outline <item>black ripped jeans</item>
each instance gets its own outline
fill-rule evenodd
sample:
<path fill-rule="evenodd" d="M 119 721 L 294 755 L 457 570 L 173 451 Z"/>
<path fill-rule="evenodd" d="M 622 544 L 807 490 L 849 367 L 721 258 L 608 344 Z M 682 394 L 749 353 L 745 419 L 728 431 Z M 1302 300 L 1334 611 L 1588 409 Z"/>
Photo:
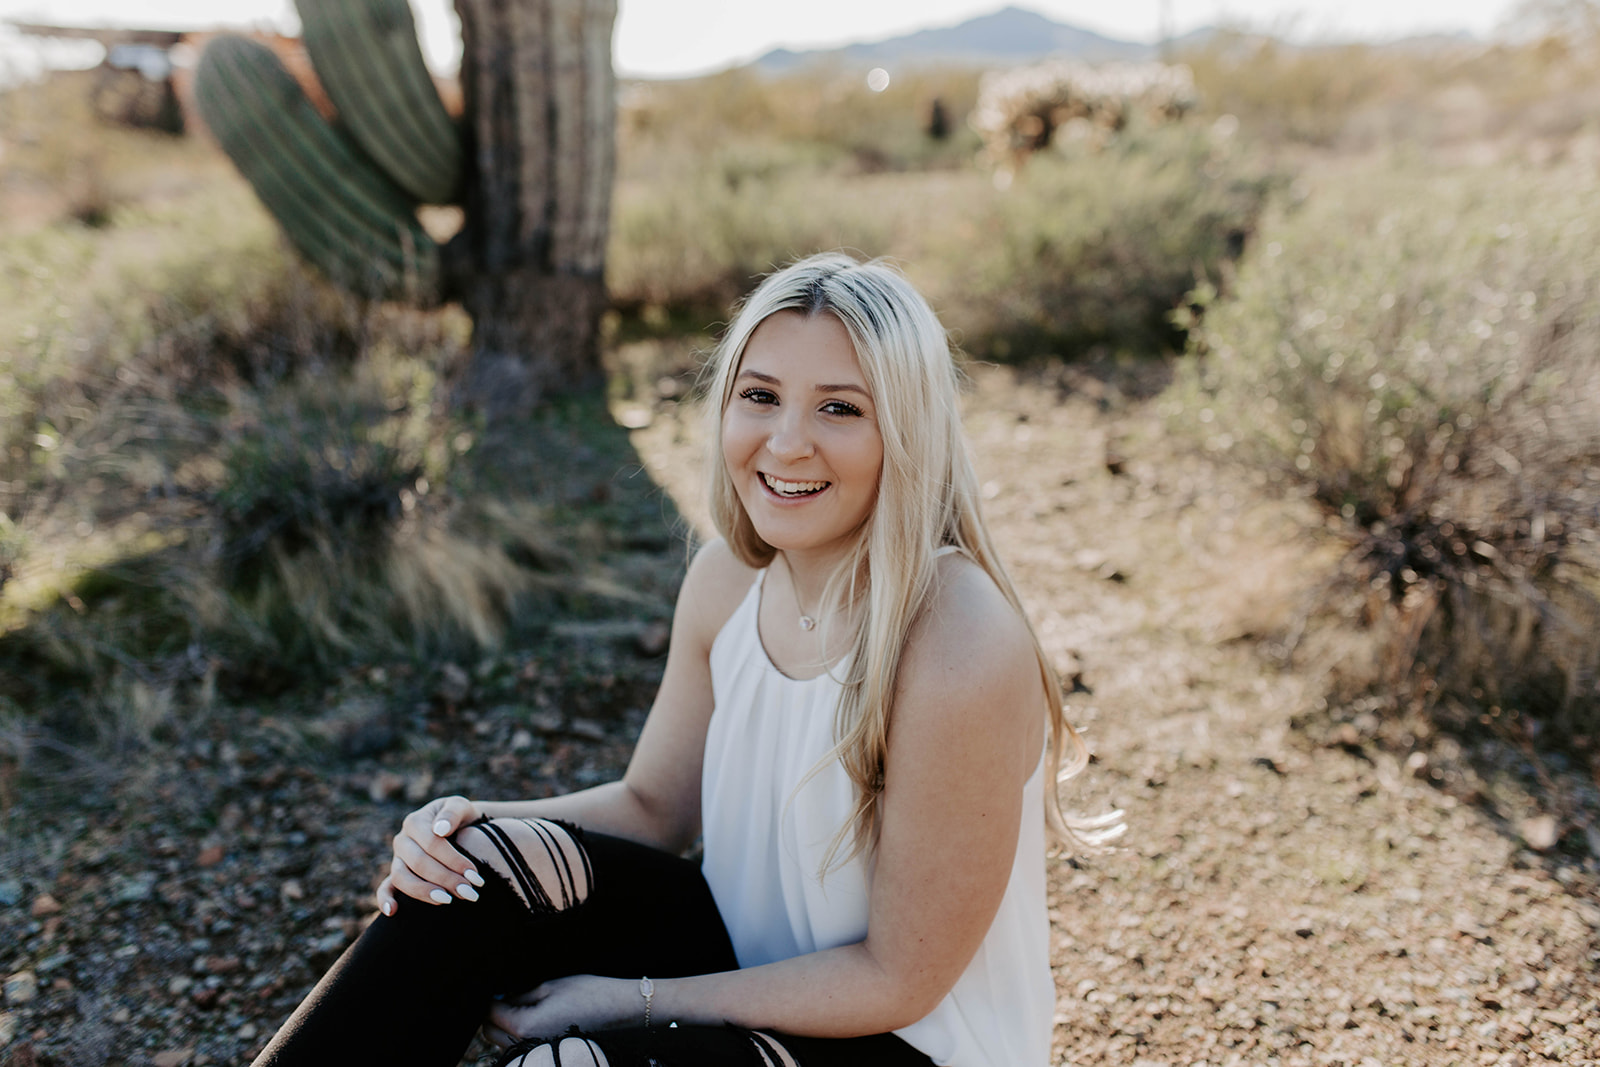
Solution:
<path fill-rule="evenodd" d="M 402 897 L 394 917 L 379 916 L 323 977 L 255 1061 L 255 1067 L 382 1064 L 386 1067 L 455 1067 L 483 1021 L 492 997 L 520 993 L 554 978 L 577 974 L 669 978 L 737 969 L 736 958 L 711 894 L 694 862 L 619 838 L 563 827 L 580 847 L 586 870 L 566 869 L 543 885 L 501 832 L 472 837 L 485 855 L 468 851 L 486 882 L 477 901 L 435 906 Z M 780 1061 L 767 1042 L 776 1042 L 803 1067 L 931 1067 L 932 1061 L 892 1033 L 840 1040 L 762 1033 L 721 1026 L 655 1026 L 585 1034 L 611 1067 L 760 1067 Z M 530 825 L 541 830 L 546 844 L 557 824 L 532 819 L 518 828 L 525 849 Z M 530 1041 L 500 1060 L 515 1064 Z M 551 1052 L 560 1057 L 560 1041 L 550 1040 Z"/>

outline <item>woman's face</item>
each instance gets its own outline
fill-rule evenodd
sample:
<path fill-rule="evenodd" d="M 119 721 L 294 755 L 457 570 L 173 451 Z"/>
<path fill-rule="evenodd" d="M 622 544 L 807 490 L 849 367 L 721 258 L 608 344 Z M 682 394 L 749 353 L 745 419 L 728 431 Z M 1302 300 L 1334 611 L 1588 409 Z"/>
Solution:
<path fill-rule="evenodd" d="M 788 553 L 836 556 L 847 548 L 875 505 L 883 456 L 883 445 L 873 400 L 846 329 L 831 312 L 810 316 L 784 309 L 763 320 L 748 341 L 722 421 L 722 453 L 728 472 L 757 533 L 769 544 Z"/>

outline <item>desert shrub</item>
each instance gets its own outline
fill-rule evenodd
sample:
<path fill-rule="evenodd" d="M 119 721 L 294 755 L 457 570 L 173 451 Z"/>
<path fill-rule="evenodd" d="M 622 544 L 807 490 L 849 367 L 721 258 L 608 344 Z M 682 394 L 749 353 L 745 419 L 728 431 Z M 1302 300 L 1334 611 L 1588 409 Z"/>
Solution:
<path fill-rule="evenodd" d="M 1565 738 L 1593 738 L 1600 727 L 1600 369 L 1600 257 L 1591 236 L 1600 225 L 1594 176 L 1580 171 L 1370 169 L 1326 185 L 1270 217 L 1229 298 L 1210 304 L 1192 337 L 1180 418 L 1205 444 L 1301 486 L 1342 524 L 1353 545 L 1349 563 L 1368 612 L 1390 626 L 1379 681 L 1459 719 L 1466 708 L 1490 721 L 1524 716 L 1529 733 L 1550 728 Z"/>
<path fill-rule="evenodd" d="M 1034 159 L 1008 188 L 997 188 L 991 174 L 973 164 L 959 170 L 861 175 L 827 171 L 799 163 L 747 169 L 739 182 L 729 182 L 714 168 L 678 184 L 626 183 L 618 188 L 608 275 L 614 299 L 623 309 L 656 308 L 660 322 L 671 323 L 686 309 L 694 327 L 722 318 L 729 301 L 751 289 L 755 278 L 800 255 L 838 247 L 899 259 L 975 357 L 1006 360 L 1045 355 L 1075 357 L 1096 344 L 1145 354 L 1182 344 L 1167 316 L 1200 278 L 1219 278 L 1224 264 L 1243 247 L 1273 180 L 1247 149 L 1231 142 L 1226 123 L 1219 129 L 1134 129 L 1106 151 L 1072 147 Z"/>
<path fill-rule="evenodd" d="M 683 177 L 667 188 L 641 183 L 618 188 L 607 277 L 614 305 L 628 314 L 647 308 L 692 312 L 698 326 L 722 316 L 733 299 L 752 289 L 757 279 L 783 263 L 819 249 L 850 247 L 871 255 L 887 253 L 897 210 L 881 211 L 882 182 L 865 182 L 797 163 L 753 167 L 748 159 L 739 167 L 740 179 L 730 181 L 714 159 L 704 174 Z M 896 176 L 895 186 L 910 190 L 923 184 L 917 176 Z"/>
<path fill-rule="evenodd" d="M 991 191 L 957 227 L 939 232 L 934 257 L 947 277 L 933 289 L 948 323 L 961 331 L 965 350 L 981 358 L 1004 360 L 1046 355 L 1076 356 L 1098 345 L 1120 352 L 1151 354 L 1183 345 L 1170 314 L 1201 279 L 1220 283 L 1226 264 L 1243 249 L 1274 180 L 1231 141 L 1225 124 L 1218 130 L 1179 128 L 1135 130 L 1103 151 L 1090 148 L 1043 154 L 1031 160 L 1008 189 Z"/>
<path fill-rule="evenodd" d="M 460 312 L 420 312 L 353 302 L 300 270 L 252 203 L 225 184 L 170 205 L 124 206 L 107 231 L 55 224 L 0 240 L 0 273 L 17 298 L 0 308 L 0 331 L 17 342 L 0 348 L 0 686 L 39 717 L 51 737 L 96 746 L 138 743 L 165 726 L 197 686 L 248 686 L 255 692 L 313 680 L 349 662 L 494 643 L 515 601 L 561 560 L 539 509 L 513 495 L 468 507 L 452 490 L 457 468 L 477 443 L 477 431 L 449 413 L 449 378 L 464 352 L 469 327 Z"/>

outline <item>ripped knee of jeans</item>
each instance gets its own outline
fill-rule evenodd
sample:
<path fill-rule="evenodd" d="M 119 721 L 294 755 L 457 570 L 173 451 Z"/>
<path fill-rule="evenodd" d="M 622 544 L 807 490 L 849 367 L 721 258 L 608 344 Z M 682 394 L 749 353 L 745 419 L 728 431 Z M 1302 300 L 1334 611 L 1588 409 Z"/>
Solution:
<path fill-rule="evenodd" d="M 762 1059 L 765 1067 L 799 1067 L 798 1063 L 786 1048 L 781 1045 L 774 1035 L 759 1031 L 750 1031 L 749 1035 Z"/>
<path fill-rule="evenodd" d="M 456 847 L 482 866 L 486 866 L 512 887 L 527 908 L 540 912 L 562 911 L 576 906 L 588 898 L 594 881 L 589 858 L 574 830 L 562 824 L 546 819 L 492 819 L 479 821 L 459 830 L 454 837 Z"/>
<path fill-rule="evenodd" d="M 570 1036 L 540 1042 L 523 1051 L 519 1045 L 517 1052 L 500 1061 L 501 1067 L 610 1067 L 603 1051 L 594 1042 L 579 1036 Z"/>

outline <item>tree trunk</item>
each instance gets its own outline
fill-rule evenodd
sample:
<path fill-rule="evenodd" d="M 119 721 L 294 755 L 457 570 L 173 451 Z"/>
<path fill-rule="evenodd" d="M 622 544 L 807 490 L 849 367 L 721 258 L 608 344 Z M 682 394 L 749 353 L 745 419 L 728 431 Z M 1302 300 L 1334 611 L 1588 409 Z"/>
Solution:
<path fill-rule="evenodd" d="M 606 299 L 603 274 L 615 156 L 615 86 L 611 63 L 611 40 L 617 0 L 456 0 L 464 44 L 461 73 L 466 119 L 465 225 L 446 251 L 447 286 L 474 320 L 473 359 L 464 385 L 464 400 L 492 416 L 526 414 L 545 395 L 588 387 L 600 381 L 598 330 Z"/>

